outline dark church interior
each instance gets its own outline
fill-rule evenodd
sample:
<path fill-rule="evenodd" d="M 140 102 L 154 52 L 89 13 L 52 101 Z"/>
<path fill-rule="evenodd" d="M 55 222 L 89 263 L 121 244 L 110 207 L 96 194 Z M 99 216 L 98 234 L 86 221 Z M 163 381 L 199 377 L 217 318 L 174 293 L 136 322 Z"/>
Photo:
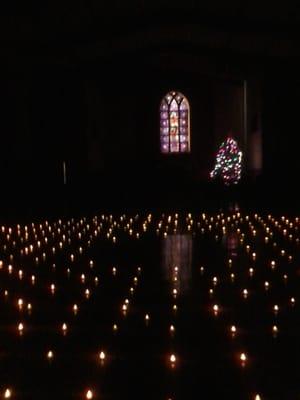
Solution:
<path fill-rule="evenodd" d="M 102 2 L 91 0 L 71 2 L 64 0 L 35 5 L 11 3 L 3 4 L 0 16 L 2 73 L 0 79 L 1 131 L 0 268 L 0 398 L 27 400 L 43 399 L 170 400 L 208 399 L 265 400 L 297 400 L 300 395 L 299 356 L 300 255 L 298 125 L 300 98 L 299 11 L 280 4 L 227 2 L 223 4 L 135 0 Z"/>

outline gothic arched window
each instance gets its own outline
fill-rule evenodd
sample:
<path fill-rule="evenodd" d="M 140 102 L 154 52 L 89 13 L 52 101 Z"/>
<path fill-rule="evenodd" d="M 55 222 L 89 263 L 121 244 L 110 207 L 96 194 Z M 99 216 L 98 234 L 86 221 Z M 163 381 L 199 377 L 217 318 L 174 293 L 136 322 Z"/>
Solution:
<path fill-rule="evenodd" d="M 171 91 L 162 99 L 160 107 L 160 134 L 161 152 L 166 153 L 185 153 L 190 151 L 190 107 L 187 99 L 182 93 Z"/>

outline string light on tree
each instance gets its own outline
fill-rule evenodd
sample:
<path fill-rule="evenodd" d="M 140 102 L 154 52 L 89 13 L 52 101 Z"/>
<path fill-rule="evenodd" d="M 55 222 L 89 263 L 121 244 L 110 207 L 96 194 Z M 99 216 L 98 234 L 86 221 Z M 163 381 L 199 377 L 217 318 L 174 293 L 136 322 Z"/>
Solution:
<path fill-rule="evenodd" d="M 242 153 L 239 149 L 236 141 L 229 135 L 226 140 L 220 146 L 216 156 L 216 163 L 214 169 L 210 172 L 210 177 L 213 178 L 220 176 L 226 186 L 239 183 L 241 176 Z"/>

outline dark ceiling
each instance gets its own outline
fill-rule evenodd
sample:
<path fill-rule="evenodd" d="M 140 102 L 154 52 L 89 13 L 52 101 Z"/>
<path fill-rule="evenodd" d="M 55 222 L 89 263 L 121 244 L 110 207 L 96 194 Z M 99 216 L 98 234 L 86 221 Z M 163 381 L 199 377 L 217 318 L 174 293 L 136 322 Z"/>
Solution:
<path fill-rule="evenodd" d="M 5 62 L 26 61 L 39 58 L 54 62 L 68 62 L 75 59 L 88 59 L 112 54 L 116 52 L 135 52 L 147 49 L 183 49 L 187 46 L 198 49 L 228 50 L 238 54 L 263 57 L 274 57 L 296 59 L 299 55 L 299 43 L 297 37 L 300 24 L 300 14 L 295 6 L 294 10 L 274 3 L 270 6 L 264 1 L 257 4 L 234 1 L 201 3 L 193 0 L 177 1 L 147 1 L 143 0 L 127 1 L 107 1 L 85 0 L 40 2 L 37 6 L 31 6 L 26 2 L 17 8 L 13 2 L 8 2 L 2 9 L 0 20 L 2 51 L 1 55 Z"/>

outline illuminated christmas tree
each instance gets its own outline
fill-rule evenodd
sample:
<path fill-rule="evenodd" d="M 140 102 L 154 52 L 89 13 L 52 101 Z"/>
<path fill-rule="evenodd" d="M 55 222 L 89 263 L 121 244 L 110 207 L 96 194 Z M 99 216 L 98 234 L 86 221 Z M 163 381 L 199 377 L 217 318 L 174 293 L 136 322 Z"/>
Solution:
<path fill-rule="evenodd" d="M 219 176 L 221 177 L 225 185 L 237 184 L 240 179 L 241 175 L 241 171 L 242 153 L 239 149 L 236 141 L 230 136 L 221 144 L 221 145 L 216 156 L 216 163 L 214 169 L 210 172 L 211 179 Z"/>

